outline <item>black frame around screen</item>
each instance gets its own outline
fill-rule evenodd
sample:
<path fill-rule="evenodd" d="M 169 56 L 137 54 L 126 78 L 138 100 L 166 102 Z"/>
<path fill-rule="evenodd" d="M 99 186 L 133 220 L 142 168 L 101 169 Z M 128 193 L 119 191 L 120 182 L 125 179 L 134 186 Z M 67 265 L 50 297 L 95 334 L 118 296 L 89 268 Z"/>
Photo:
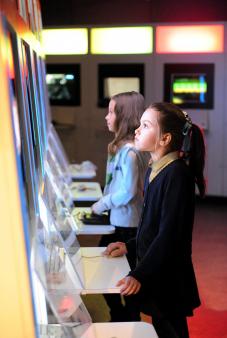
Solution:
<path fill-rule="evenodd" d="M 73 83 L 72 89 L 70 92 L 72 95 L 70 99 L 53 99 L 49 96 L 50 103 L 51 105 L 60 106 L 80 106 L 81 102 L 81 85 L 80 64 L 46 64 L 46 74 L 73 74 L 75 79 Z"/>
<path fill-rule="evenodd" d="M 172 74 L 176 74 L 180 76 L 182 73 L 182 76 L 186 75 L 195 74 L 206 74 L 207 89 L 206 100 L 204 103 L 197 102 L 199 103 L 189 103 L 177 104 L 180 108 L 203 109 L 212 109 L 214 105 L 214 64 L 210 63 L 205 63 L 201 64 L 195 63 L 173 63 L 169 64 L 164 64 L 164 101 L 171 102 L 173 82 L 172 84 Z"/>
<path fill-rule="evenodd" d="M 124 64 L 120 63 L 122 64 L 99 64 L 98 69 L 98 106 L 101 107 L 107 107 L 110 99 L 110 97 L 105 97 L 104 92 L 104 83 L 106 78 L 113 77 L 117 78 L 119 77 L 123 77 L 128 78 L 133 77 L 139 78 L 139 85 L 140 89 L 139 91 L 143 96 L 144 94 L 144 65 L 143 63 L 129 64 Z"/>

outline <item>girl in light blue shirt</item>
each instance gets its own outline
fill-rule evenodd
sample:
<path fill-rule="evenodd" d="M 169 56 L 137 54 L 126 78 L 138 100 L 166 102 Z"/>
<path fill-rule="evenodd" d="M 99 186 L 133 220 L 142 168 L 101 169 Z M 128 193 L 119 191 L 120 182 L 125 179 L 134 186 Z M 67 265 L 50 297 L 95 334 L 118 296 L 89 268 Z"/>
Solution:
<path fill-rule="evenodd" d="M 148 161 L 148 157 L 147 153 L 143 153 L 136 150 L 134 146 L 134 131 L 139 126 L 141 117 L 144 111 L 144 99 L 142 95 L 136 92 L 128 92 L 118 94 L 112 97 L 109 104 L 109 109 L 106 118 L 108 128 L 115 136 L 113 140 L 108 146 L 108 155 L 106 173 L 106 182 L 103 197 L 97 202 L 92 205 L 92 211 L 97 214 L 110 210 L 110 220 L 111 224 L 117 227 L 130 228 L 134 228 L 138 226 L 139 218 L 141 211 L 143 199 L 143 183 Z"/>
<path fill-rule="evenodd" d="M 133 91 L 118 94 L 113 96 L 110 101 L 109 106 L 108 113 L 105 117 L 109 131 L 114 133 L 114 139 L 108 146 L 108 155 L 106 173 L 106 182 L 103 197 L 91 206 L 93 213 L 100 214 L 105 211 L 110 211 L 110 223 L 115 226 L 115 233 L 111 235 L 106 235 L 101 238 L 100 246 L 107 246 L 110 242 L 117 241 L 124 242 L 135 236 L 141 213 L 143 200 L 143 184 L 149 158 L 148 153 L 143 153 L 135 149 L 134 142 L 135 129 L 140 125 L 140 119 L 144 111 L 144 97 L 139 93 Z M 125 308 L 122 304 L 119 295 L 105 295 L 105 298 L 110 308 L 111 321 L 130 321 L 141 320 L 135 305 L 131 303 L 131 297 L 127 298 Z M 135 267 L 135 257 L 128 257 L 131 268 Z"/>

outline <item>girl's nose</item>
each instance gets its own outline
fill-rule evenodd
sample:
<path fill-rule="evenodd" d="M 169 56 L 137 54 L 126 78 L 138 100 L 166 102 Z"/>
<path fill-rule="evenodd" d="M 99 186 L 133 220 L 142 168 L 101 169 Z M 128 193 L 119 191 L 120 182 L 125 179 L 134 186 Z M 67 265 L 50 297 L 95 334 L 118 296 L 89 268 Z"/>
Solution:
<path fill-rule="evenodd" d="M 135 134 L 137 134 L 139 132 L 139 128 L 141 127 L 139 127 L 135 130 Z"/>

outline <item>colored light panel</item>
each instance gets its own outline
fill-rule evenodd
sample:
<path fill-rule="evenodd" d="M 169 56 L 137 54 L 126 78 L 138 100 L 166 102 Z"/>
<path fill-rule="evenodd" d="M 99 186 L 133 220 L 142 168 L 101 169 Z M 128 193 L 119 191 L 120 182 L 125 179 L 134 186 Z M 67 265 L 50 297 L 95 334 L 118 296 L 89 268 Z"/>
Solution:
<path fill-rule="evenodd" d="M 78 54 L 80 55 L 88 53 L 88 32 L 87 28 L 80 28 L 82 29 L 76 28 L 78 29 L 49 29 L 43 30 L 42 35 L 42 43 L 44 50 L 45 55 L 74 55 Z"/>
<path fill-rule="evenodd" d="M 172 87 L 173 91 L 172 102 L 176 104 L 182 104 L 189 103 L 198 102 L 201 104 L 205 103 L 206 101 L 208 87 L 207 86 L 207 82 L 205 76 L 201 74 L 196 76 L 196 74 L 193 75 L 195 76 L 185 76 L 173 79 Z"/>
<path fill-rule="evenodd" d="M 176 93 L 206 93 L 207 91 L 207 85 L 205 82 L 201 82 L 198 80 L 187 80 L 184 79 L 180 80 L 176 80 L 173 84 L 173 92 Z"/>
<path fill-rule="evenodd" d="M 153 49 L 153 28 L 149 26 L 144 26 L 142 27 L 125 27 L 103 28 L 95 28 L 91 29 L 91 54 L 147 54 L 152 53 Z"/>
<path fill-rule="evenodd" d="M 224 50 L 224 25 L 195 25 L 191 26 L 158 26 L 156 29 L 156 52 L 159 53 L 222 53 Z"/>

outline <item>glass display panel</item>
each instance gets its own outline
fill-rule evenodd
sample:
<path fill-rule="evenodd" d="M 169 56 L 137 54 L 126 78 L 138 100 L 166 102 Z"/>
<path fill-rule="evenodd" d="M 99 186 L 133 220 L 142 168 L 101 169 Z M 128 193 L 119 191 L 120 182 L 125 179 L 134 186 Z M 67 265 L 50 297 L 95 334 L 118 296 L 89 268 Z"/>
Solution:
<path fill-rule="evenodd" d="M 98 105 L 101 107 L 107 107 L 109 103 L 111 96 L 121 92 L 131 91 L 135 91 L 139 92 L 144 95 L 144 64 L 100 64 L 98 70 L 99 92 Z"/>
<path fill-rule="evenodd" d="M 66 154 L 59 138 L 55 129 L 53 125 L 51 124 L 48 135 L 48 147 L 49 149 L 52 153 L 59 166 L 61 171 L 65 177 L 68 184 L 72 184 L 72 179 L 70 174 L 69 171 L 69 162 Z"/>
<path fill-rule="evenodd" d="M 83 267 L 81 259 L 81 253 L 80 246 L 75 235 L 75 233 L 67 222 L 65 223 L 60 220 L 56 221 L 53 216 L 49 209 L 47 202 L 41 197 L 39 197 L 40 213 L 40 219 L 42 223 L 37 236 L 46 243 L 45 241 L 50 242 L 56 246 L 58 251 L 61 255 L 61 261 L 56 260 L 53 257 L 53 268 L 60 268 L 63 263 L 67 265 L 68 272 L 72 278 L 76 288 L 81 291 L 83 287 L 84 283 L 84 276 Z M 54 250 L 53 255 L 56 254 Z M 52 269 L 50 266 L 48 269 Z M 51 263 L 51 261 L 48 262 Z"/>
<path fill-rule="evenodd" d="M 56 222 L 61 224 L 61 228 L 59 230 L 61 233 L 64 240 L 67 240 L 67 236 L 71 237 L 71 238 L 75 237 L 74 232 L 74 231 L 78 230 L 80 224 L 77 224 L 71 214 L 71 210 L 68 209 L 59 191 L 54 183 L 48 175 L 46 175 L 44 183 L 44 190 L 43 195 L 45 200 L 46 200 L 48 207 L 50 210 L 56 221 Z M 70 236 L 70 235 L 72 231 L 72 236 Z"/>
<path fill-rule="evenodd" d="M 56 167 L 59 174 L 67 185 L 69 185 L 72 183 L 72 179 L 69 173 L 68 169 L 65 165 L 65 162 L 62 162 L 65 160 L 61 160 L 61 158 L 57 153 L 56 148 L 50 146 L 53 145 L 53 144 L 49 138 L 50 141 L 48 145 L 48 152 L 50 152 L 52 160 L 54 163 L 54 164 Z"/>
<path fill-rule="evenodd" d="M 48 150 L 47 149 L 45 165 L 45 169 L 47 173 L 59 191 L 65 203 L 70 210 L 73 206 L 73 200 L 69 185 L 69 177 L 62 172 L 60 167 L 58 163 L 54 158 L 52 153 Z"/>
<path fill-rule="evenodd" d="M 49 100 L 51 105 L 68 106 L 80 106 L 80 65 L 76 64 L 46 64 L 46 81 L 48 89 Z"/>
<path fill-rule="evenodd" d="M 67 156 L 64 149 L 61 141 L 58 134 L 53 125 L 54 124 L 50 124 L 49 126 L 48 137 L 48 147 L 50 151 L 60 167 L 60 169 L 64 176 L 68 185 L 71 185 L 73 178 L 83 178 L 85 179 L 94 177 L 96 173 L 97 168 L 92 162 L 88 161 L 84 161 L 80 164 L 72 163 L 70 164 Z"/>
<path fill-rule="evenodd" d="M 52 144 L 52 146 L 57 150 L 55 151 L 59 153 L 63 158 L 62 161 L 64 162 L 64 166 L 67 168 L 69 164 L 69 162 L 67 156 L 63 147 L 61 141 L 53 124 L 51 124 L 49 132 L 50 137 Z"/>
<path fill-rule="evenodd" d="M 211 108 L 213 107 L 214 65 L 212 64 L 166 64 L 164 72 L 164 86 L 165 84 L 164 100 L 175 104 L 183 108 Z"/>
<path fill-rule="evenodd" d="M 53 224 L 51 219 L 51 224 L 46 224 L 45 228 L 40 222 L 38 232 L 36 235 L 39 242 L 38 244 L 37 253 L 40 257 L 35 257 L 35 263 L 38 271 L 39 266 L 40 277 L 44 286 L 49 290 L 54 290 L 60 292 L 66 290 L 70 290 L 75 293 L 79 294 L 82 290 L 82 286 L 78 277 L 75 273 L 67 254 L 66 250 L 62 244 L 62 240 L 58 232 L 55 228 Z M 45 263 L 44 268 L 40 266 L 40 259 L 43 259 Z M 49 221 L 50 214 L 47 211 L 48 221 Z"/>
<path fill-rule="evenodd" d="M 62 217 L 57 220 L 53 217 L 46 200 L 39 196 L 40 214 L 40 218 L 43 225 L 39 234 L 40 238 L 46 240 L 46 237 L 54 243 L 64 259 L 64 262 L 67 266 L 68 272 L 72 278 L 76 288 L 80 291 L 85 288 L 84 265 L 83 266 L 82 254 L 79 243 L 77 240 L 75 233 L 71 226 L 70 222 Z M 53 257 L 53 270 L 54 268 L 58 269 L 58 266 L 61 266 L 61 262 L 56 261 Z M 52 254 L 55 255 L 55 252 Z"/>
<path fill-rule="evenodd" d="M 40 220 L 36 239 L 33 246 L 34 252 L 34 272 L 37 276 L 43 292 L 55 318 L 60 325 L 51 325 L 47 323 L 40 323 L 38 328 L 41 335 L 43 337 L 53 334 L 54 337 L 80 337 L 84 334 L 91 324 L 91 318 L 79 295 L 81 290 L 79 281 L 72 267 L 65 250 L 61 245 L 61 241 L 57 233 L 52 228 L 51 230 Z"/>

